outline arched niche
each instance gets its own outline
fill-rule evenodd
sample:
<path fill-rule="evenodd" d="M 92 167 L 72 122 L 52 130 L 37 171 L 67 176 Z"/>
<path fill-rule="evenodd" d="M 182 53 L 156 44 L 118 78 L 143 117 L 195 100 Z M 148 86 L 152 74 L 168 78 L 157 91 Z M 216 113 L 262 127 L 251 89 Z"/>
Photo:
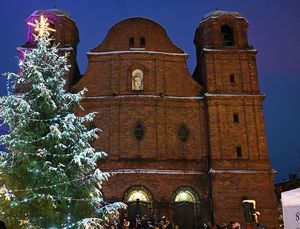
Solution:
<path fill-rule="evenodd" d="M 140 69 L 134 69 L 132 72 L 131 76 L 132 88 L 133 91 L 140 91 L 144 90 L 144 74 L 142 70 Z"/>

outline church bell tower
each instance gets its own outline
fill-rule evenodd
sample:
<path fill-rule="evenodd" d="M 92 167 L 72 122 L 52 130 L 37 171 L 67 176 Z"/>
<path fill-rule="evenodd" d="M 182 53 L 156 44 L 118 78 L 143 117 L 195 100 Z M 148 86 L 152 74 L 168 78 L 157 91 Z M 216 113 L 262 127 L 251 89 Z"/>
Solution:
<path fill-rule="evenodd" d="M 274 174 L 268 156 L 263 113 L 263 102 L 265 95 L 260 92 L 256 63 L 257 50 L 248 44 L 247 33 L 248 21 L 237 12 L 215 11 L 205 16 L 196 31 L 194 41 L 197 52 L 197 66 L 193 75 L 194 79 L 204 86 L 205 90 L 204 98 L 206 106 L 208 140 L 211 205 L 214 221 L 220 223 L 233 220 L 245 223 L 254 224 L 256 220 L 273 228 L 277 228 L 275 205 L 275 198 L 273 190 L 273 182 Z M 244 208 L 246 201 L 254 203 L 255 211 L 250 211 Z M 256 211 L 260 212 L 248 218 L 247 214 Z"/>
<path fill-rule="evenodd" d="M 63 56 L 66 52 L 70 54 L 68 57 L 70 66 L 70 70 L 65 78 L 67 82 L 66 87 L 67 90 L 71 89 L 71 86 L 77 82 L 80 78 L 80 74 L 78 65 L 76 60 L 77 52 L 77 46 L 79 42 L 79 32 L 75 22 L 73 20 L 69 14 L 64 11 L 56 9 L 50 9 L 46 10 L 37 10 L 33 12 L 25 22 L 27 23 L 29 22 L 34 23 L 35 20 L 39 20 L 40 16 L 42 15 L 47 18 L 51 28 L 56 29 L 51 35 L 53 38 L 53 43 L 58 46 L 59 53 Z M 27 25 L 27 32 L 26 43 L 17 49 L 19 53 L 20 58 L 22 58 L 22 53 L 26 50 L 31 49 L 36 47 L 36 42 L 34 38 L 34 34 L 35 32 L 32 26 Z"/>

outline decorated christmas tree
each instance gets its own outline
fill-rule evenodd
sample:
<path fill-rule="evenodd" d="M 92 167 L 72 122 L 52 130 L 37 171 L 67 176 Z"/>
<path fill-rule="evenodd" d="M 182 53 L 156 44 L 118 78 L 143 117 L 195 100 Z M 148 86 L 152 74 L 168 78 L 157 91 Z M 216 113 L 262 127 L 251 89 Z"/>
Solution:
<path fill-rule="evenodd" d="M 126 206 L 121 203 L 113 203 L 109 204 L 104 201 L 101 186 L 102 182 L 107 180 L 110 174 L 100 171 L 97 165 L 97 159 L 107 155 L 103 152 L 97 152 L 90 144 L 97 136 L 98 129 L 89 129 L 84 126 L 93 119 L 96 113 L 91 113 L 81 117 L 74 113 L 74 109 L 80 109 L 80 104 L 84 91 L 73 94 L 65 90 L 65 82 L 64 77 L 69 69 L 67 55 L 59 55 L 57 47 L 51 44 L 50 32 L 55 31 L 50 28 L 46 18 L 42 17 L 31 26 L 35 27 L 37 47 L 29 51 L 25 51 L 19 62 L 19 74 L 9 73 L 5 75 L 10 79 L 14 79 L 14 83 L 20 93 L 10 93 L 4 97 L 0 98 L 0 117 L 9 128 L 8 133 L 1 136 L 0 141 L 6 145 L 6 150 L 0 154 L 0 218 L 11 228 L 101 228 L 118 213 L 118 210 Z"/>

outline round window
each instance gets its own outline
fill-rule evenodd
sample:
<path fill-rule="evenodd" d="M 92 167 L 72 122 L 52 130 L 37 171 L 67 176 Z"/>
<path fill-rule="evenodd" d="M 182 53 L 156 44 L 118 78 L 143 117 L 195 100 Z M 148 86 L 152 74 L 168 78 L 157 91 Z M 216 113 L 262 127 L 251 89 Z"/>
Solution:
<path fill-rule="evenodd" d="M 178 135 L 179 139 L 183 142 L 187 141 L 189 135 L 189 131 L 187 127 L 183 124 L 179 127 L 178 131 Z"/>
<path fill-rule="evenodd" d="M 137 123 L 135 126 L 134 130 L 134 134 L 137 140 L 139 140 L 143 139 L 144 135 L 144 128 L 142 124 L 143 123 Z"/>

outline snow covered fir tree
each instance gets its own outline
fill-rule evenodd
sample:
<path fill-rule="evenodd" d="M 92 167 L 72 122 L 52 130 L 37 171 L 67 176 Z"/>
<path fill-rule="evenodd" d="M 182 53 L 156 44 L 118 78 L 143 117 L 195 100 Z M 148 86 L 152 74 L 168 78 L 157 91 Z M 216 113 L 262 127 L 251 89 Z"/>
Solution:
<path fill-rule="evenodd" d="M 1 187 L 0 194 L 0 218 L 11 228 L 103 228 L 125 205 L 119 202 L 110 204 L 105 202 L 101 191 L 101 184 L 109 178 L 110 174 L 102 172 L 97 168 L 97 160 L 107 154 L 103 152 L 97 152 L 89 143 L 97 137 L 98 128 L 89 129 L 84 126 L 94 119 L 95 113 L 91 113 L 80 117 L 73 112 L 80 107 L 80 101 L 83 95 L 84 91 L 74 94 L 66 91 L 64 76 L 69 68 L 66 55 L 59 55 L 57 47 L 51 44 L 50 32 L 54 31 L 48 25 L 47 18 L 42 17 L 32 25 L 37 33 L 35 37 L 37 44 L 37 48 L 24 52 L 23 57 L 19 62 L 19 74 L 9 73 L 5 75 L 10 79 L 14 79 L 14 85 L 19 93 L 11 93 L 0 99 L 0 114 L 4 124 L 9 125 L 9 132 L 1 137 L 1 143 L 6 144 L 6 150 L 0 154 L 0 183 Z"/>

